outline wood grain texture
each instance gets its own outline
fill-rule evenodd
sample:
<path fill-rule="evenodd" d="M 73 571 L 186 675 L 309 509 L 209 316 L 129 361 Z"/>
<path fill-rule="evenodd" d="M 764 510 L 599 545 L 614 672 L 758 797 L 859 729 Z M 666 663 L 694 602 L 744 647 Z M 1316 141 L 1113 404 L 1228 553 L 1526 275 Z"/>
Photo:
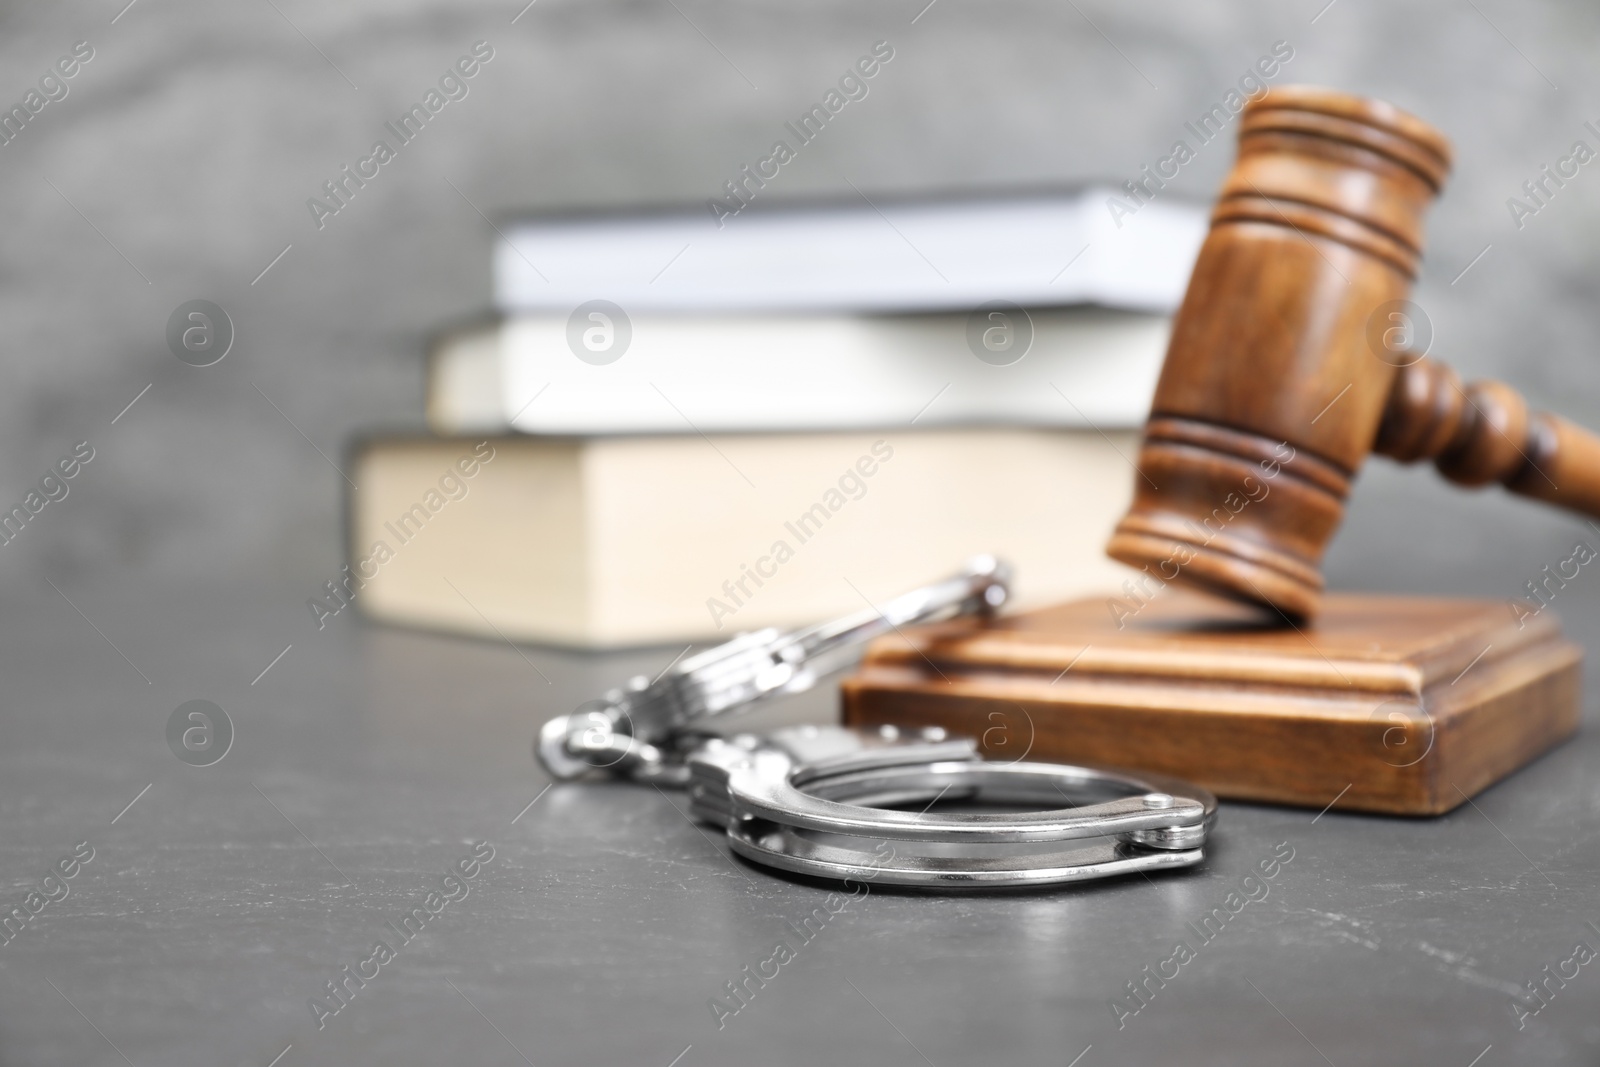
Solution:
<path fill-rule="evenodd" d="M 1519 624 L 1506 602 L 1332 594 L 1315 623 L 1299 628 L 1266 625 L 1248 606 L 1169 589 L 1119 621 L 1103 599 L 1086 599 L 990 622 L 961 621 L 910 630 L 874 643 L 858 673 L 842 684 L 843 720 L 851 724 L 937 725 L 980 739 L 988 758 L 1064 760 L 1151 770 L 1191 779 L 1224 797 L 1321 808 L 1336 800 L 1339 809 L 1423 816 L 1448 811 L 1572 734 L 1578 723 L 1581 655 L 1548 612 Z"/>
<path fill-rule="evenodd" d="M 1109 555 L 1138 568 L 1169 568 L 1163 580 L 1178 580 L 1240 599 L 1267 603 L 1296 618 L 1314 615 L 1322 589 L 1321 558 L 1342 517 L 1350 481 L 1372 446 L 1397 367 L 1375 355 L 1366 334 L 1375 310 L 1407 297 L 1421 257 L 1423 212 L 1439 191 L 1449 167 L 1450 147 L 1437 130 L 1389 105 L 1316 88 L 1282 86 L 1248 104 L 1240 123 L 1239 156 L 1224 184 L 1173 332 L 1143 446 L 1134 504 L 1108 545 Z M 1269 454 L 1281 462 L 1281 472 L 1260 466 Z M 1258 496 L 1263 499 L 1240 509 L 1229 502 Z"/>
<path fill-rule="evenodd" d="M 1529 411 L 1523 397 L 1510 386 L 1492 380 L 1463 384 L 1456 373 L 1445 364 L 1419 357 L 1403 366 L 1396 375 L 1373 450 L 1402 462 L 1432 460 L 1447 479 L 1472 488 L 1498 482 L 1515 493 L 1591 515 L 1600 516 L 1600 438 L 1553 414 Z"/>
<path fill-rule="evenodd" d="M 1350 482 L 1373 450 L 1407 462 L 1431 458 L 1447 478 L 1469 487 L 1498 482 L 1520 494 L 1600 516 L 1600 438 L 1551 415 L 1531 414 L 1516 390 L 1495 381 L 1462 386 L 1452 371 L 1409 350 L 1418 312 L 1406 302 L 1423 253 L 1423 216 L 1449 173 L 1451 147 L 1437 129 L 1389 105 L 1323 89 L 1289 86 L 1270 90 L 1247 105 L 1240 122 L 1238 159 L 1223 186 L 1173 334 L 1139 456 L 1134 503 L 1106 546 L 1110 556 L 1160 578 L 1269 607 L 1296 621 L 1316 614 L 1323 588 L 1321 560 L 1342 519 Z"/>

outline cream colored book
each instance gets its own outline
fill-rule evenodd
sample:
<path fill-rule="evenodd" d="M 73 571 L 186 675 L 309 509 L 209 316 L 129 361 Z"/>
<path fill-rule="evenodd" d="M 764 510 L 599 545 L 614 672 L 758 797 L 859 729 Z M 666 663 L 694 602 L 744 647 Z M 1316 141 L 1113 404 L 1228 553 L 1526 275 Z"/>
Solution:
<path fill-rule="evenodd" d="M 888 430 L 852 433 L 564 438 L 522 436 L 376 439 L 357 446 L 351 470 L 349 600 L 374 619 L 506 639 L 592 648 L 713 640 L 770 625 L 797 626 L 852 612 L 948 574 L 973 554 L 991 552 L 1015 566 L 1017 604 L 1033 605 L 1118 587 L 1129 573 L 1103 556 L 1103 545 L 1132 496 L 1134 434 L 1012 429 Z"/>

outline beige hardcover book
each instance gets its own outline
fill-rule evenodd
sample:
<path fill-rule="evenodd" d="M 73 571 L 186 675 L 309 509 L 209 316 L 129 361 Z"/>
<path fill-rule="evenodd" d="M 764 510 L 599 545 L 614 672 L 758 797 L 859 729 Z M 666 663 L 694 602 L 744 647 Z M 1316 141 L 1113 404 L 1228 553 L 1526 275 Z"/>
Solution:
<path fill-rule="evenodd" d="M 1132 494 L 1134 435 L 1052 430 L 973 429 L 834 434 L 598 437 L 404 437 L 366 441 L 355 452 L 349 523 L 355 604 L 375 619 L 508 639 L 592 648 L 719 639 L 768 625 L 796 626 L 852 612 L 953 572 L 970 556 L 988 551 L 1014 564 L 1019 605 L 1036 605 L 1119 587 L 1129 573 L 1105 557 L 1102 548 Z"/>

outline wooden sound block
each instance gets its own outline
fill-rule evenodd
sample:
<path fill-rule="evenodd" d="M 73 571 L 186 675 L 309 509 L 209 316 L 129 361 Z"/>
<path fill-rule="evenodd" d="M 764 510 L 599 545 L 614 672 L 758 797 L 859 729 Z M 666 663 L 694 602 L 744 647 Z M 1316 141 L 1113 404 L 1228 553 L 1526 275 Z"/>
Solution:
<path fill-rule="evenodd" d="M 1188 779 L 1230 799 L 1424 816 L 1448 811 L 1574 733 L 1578 725 L 1581 653 L 1548 611 L 1519 622 L 1505 602 L 1330 594 L 1318 619 L 1299 628 L 1268 625 L 1249 607 L 1168 588 L 1118 625 L 1104 599 L 1084 599 L 997 620 L 965 620 L 908 630 L 873 643 L 859 671 L 842 684 L 843 718 L 847 725 L 943 726 L 953 733 L 980 738 L 987 759 L 1059 760 L 1154 771 Z"/>

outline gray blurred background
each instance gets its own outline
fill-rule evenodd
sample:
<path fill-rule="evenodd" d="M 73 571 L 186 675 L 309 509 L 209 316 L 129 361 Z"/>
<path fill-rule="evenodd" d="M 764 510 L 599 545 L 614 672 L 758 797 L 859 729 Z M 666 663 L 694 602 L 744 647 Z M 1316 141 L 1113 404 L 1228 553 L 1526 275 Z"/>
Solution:
<path fill-rule="evenodd" d="M 703 201 L 878 38 L 892 41 L 897 56 L 861 104 L 782 173 L 780 196 L 930 190 L 1126 178 L 1157 157 L 1277 39 L 1296 50 L 1277 82 L 1314 82 L 1387 98 L 1440 126 L 1458 145 L 1457 171 L 1434 215 L 1419 298 L 1437 331 L 1434 350 L 1470 375 L 1497 375 L 1581 422 L 1600 423 L 1600 367 L 1593 358 L 1600 262 L 1600 167 L 1590 166 L 1518 233 L 1504 201 L 1570 146 L 1600 114 L 1600 12 L 1589 5 L 1466 0 L 1390 5 L 1361 0 L 1295 3 L 977 3 L 916 0 L 875 5 L 540 0 L 517 19 L 520 3 L 356 2 L 328 5 L 262 0 L 217 4 L 113 0 L 8 7 L 0 17 L 0 99 L 19 97 L 74 41 L 89 40 L 96 57 L 1 155 L 0 315 L 5 389 L 0 394 L 0 500 L 13 501 L 77 440 L 90 439 L 98 457 L 70 494 L 0 558 L 0 583 L 38 585 L 41 573 L 67 588 L 138 576 L 162 583 L 271 578 L 261 609 L 293 611 L 340 564 L 340 476 L 328 463 L 356 430 L 421 425 L 423 335 L 488 303 L 490 218 L 520 209 Z M 1331 584 L 1511 595 L 1583 526 L 1533 506 L 1445 489 L 1429 471 L 1397 472 L 1378 460 L 1366 470 L 1328 567 Z M 453 103 L 320 233 L 304 203 L 478 39 L 496 50 L 464 101 Z M 237 324 L 235 349 L 220 365 L 197 371 L 166 351 L 164 325 L 176 305 L 199 296 L 222 304 Z M 1231 160 L 1231 145 L 1215 144 L 1183 171 L 1166 194 L 1208 200 Z M 113 427 L 110 420 L 150 383 L 154 387 Z"/>

